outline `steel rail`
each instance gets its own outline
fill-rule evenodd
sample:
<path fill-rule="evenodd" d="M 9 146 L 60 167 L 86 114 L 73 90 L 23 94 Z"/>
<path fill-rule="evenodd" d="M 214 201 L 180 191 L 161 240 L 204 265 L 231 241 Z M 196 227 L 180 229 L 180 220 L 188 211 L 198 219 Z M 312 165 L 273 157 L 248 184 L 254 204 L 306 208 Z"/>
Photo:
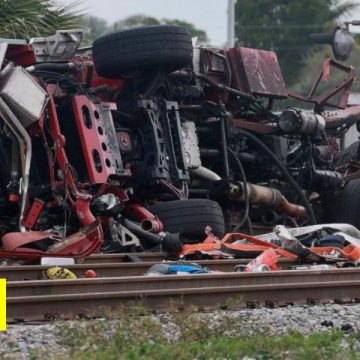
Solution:
<path fill-rule="evenodd" d="M 7 296 L 12 297 L 29 296 L 52 295 L 100 292 L 129 291 L 156 290 L 183 288 L 189 288 L 258 285 L 304 283 L 339 281 L 354 281 L 360 279 L 360 269 L 344 269 L 313 271 L 308 270 L 298 271 L 285 271 L 250 273 L 234 273 L 183 275 L 151 276 L 136 276 L 65 280 L 41 280 L 19 281 L 11 281 L 7 283 Z"/>
<path fill-rule="evenodd" d="M 118 291 L 68 294 L 7 297 L 7 315 L 8 321 L 25 320 L 47 320 L 55 318 L 71 318 L 82 315 L 90 316 L 103 315 L 105 311 L 112 310 L 114 315 L 119 307 L 131 303 L 141 302 L 147 308 L 159 310 L 165 310 L 175 305 L 182 307 L 192 305 L 203 307 L 227 306 L 237 298 L 237 306 L 244 306 L 248 304 L 269 304 L 273 306 L 277 304 L 326 302 L 338 299 L 346 301 L 360 298 L 360 280 L 349 280 L 347 281 L 313 281 L 296 283 L 249 285 L 220 286 L 214 287 L 160 289 L 154 290 Z"/>
<path fill-rule="evenodd" d="M 94 270 L 99 277 L 105 277 L 134 276 L 143 275 L 152 265 L 159 263 L 159 261 L 154 262 L 146 261 L 147 262 L 118 263 L 110 263 L 78 264 L 67 266 L 65 267 L 75 273 L 79 277 L 84 277 L 86 270 L 90 269 Z M 34 280 L 43 278 L 43 271 L 49 268 L 51 266 L 33 265 L 17 265 L 15 266 L 0 266 L 0 278 L 5 278 L 9 281 Z M 250 259 L 233 259 L 229 260 L 206 260 L 196 261 L 197 264 L 207 267 L 213 270 L 228 272 L 234 271 L 234 266 L 242 264 L 247 264 Z M 285 266 L 297 264 L 296 262 L 287 260 L 280 263 Z M 168 262 L 165 263 L 174 264 L 174 262 Z"/>
<path fill-rule="evenodd" d="M 150 261 L 159 262 L 170 258 L 168 254 L 159 252 L 159 253 L 154 252 L 150 253 L 140 252 L 142 253 L 118 253 L 98 254 L 94 254 L 87 257 L 83 259 L 81 263 L 85 264 L 104 263 L 128 262 L 132 262 L 130 257 L 138 257 L 142 261 Z"/>

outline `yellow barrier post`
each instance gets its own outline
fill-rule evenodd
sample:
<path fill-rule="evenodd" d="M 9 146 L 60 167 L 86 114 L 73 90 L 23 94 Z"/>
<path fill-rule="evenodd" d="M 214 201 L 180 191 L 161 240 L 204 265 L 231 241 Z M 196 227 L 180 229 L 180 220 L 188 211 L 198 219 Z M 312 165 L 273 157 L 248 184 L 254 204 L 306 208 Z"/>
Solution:
<path fill-rule="evenodd" d="M 6 279 L 0 279 L 0 331 L 5 331 L 6 329 Z"/>

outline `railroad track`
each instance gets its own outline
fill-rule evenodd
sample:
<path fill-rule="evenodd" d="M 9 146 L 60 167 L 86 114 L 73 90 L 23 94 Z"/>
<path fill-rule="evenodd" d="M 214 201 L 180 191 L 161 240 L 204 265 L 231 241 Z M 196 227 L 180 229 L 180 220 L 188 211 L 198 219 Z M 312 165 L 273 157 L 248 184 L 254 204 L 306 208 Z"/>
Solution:
<path fill-rule="evenodd" d="M 147 270 L 152 266 L 159 263 L 159 261 L 144 261 L 142 262 L 118 262 L 110 263 L 102 262 L 86 263 L 65 266 L 70 270 L 78 277 L 84 277 L 86 270 L 91 269 L 95 271 L 98 277 L 112 277 L 135 276 L 139 276 L 144 275 Z M 20 265 L 18 266 L 4 266 L 0 267 L 0 278 L 5 278 L 9 281 L 34 280 L 43 279 L 43 271 L 49 268 L 49 266 L 33 265 Z M 196 261 L 197 264 L 207 267 L 212 270 L 226 272 L 233 272 L 236 265 L 244 265 L 248 263 L 250 259 L 232 259 L 230 260 L 206 260 Z M 294 265 L 297 263 L 289 260 L 279 262 L 284 266 Z M 173 264 L 176 262 L 170 261 L 165 262 L 169 264 Z"/>
<path fill-rule="evenodd" d="M 7 278 L 7 321 L 47 320 L 57 318 L 71 318 L 75 316 L 95 316 L 107 309 L 115 310 L 121 305 L 139 302 L 152 309 L 166 310 L 172 302 L 182 306 L 193 305 L 203 307 L 224 306 L 235 299 L 238 306 L 255 306 L 260 305 L 275 306 L 287 303 L 307 303 L 326 302 L 331 300 L 352 301 L 360 298 L 360 269 L 342 269 L 319 271 L 286 271 L 255 273 L 239 273 L 233 272 L 236 265 L 249 263 L 249 259 L 213 260 L 196 261 L 198 264 L 224 273 L 180 276 L 144 276 L 145 272 L 154 264 L 165 261 L 170 264 L 175 262 L 168 261 L 165 253 L 138 253 L 135 258 L 130 254 L 96 254 L 85 259 L 79 264 L 66 266 L 79 277 L 75 280 L 43 280 L 43 272 L 48 266 L 33 265 L 25 266 L 0 266 L 0 278 Z M 85 280 L 84 275 L 87 269 L 93 269 L 99 277 Z M 279 262 L 286 268 L 297 263 L 284 259 Z"/>
<path fill-rule="evenodd" d="M 127 262 L 133 262 L 133 260 L 137 258 L 142 261 L 151 262 L 159 262 L 164 260 L 169 259 L 169 255 L 165 253 L 158 252 L 154 252 L 150 253 L 143 252 L 141 253 L 121 253 L 99 254 L 94 254 L 87 257 L 83 259 L 81 263 L 86 264 L 110 263 Z"/>
<path fill-rule="evenodd" d="M 360 269 L 337 269 L 318 271 L 284 271 L 257 273 L 236 273 L 191 275 L 183 276 L 172 275 L 166 276 L 131 276 L 96 278 L 92 279 L 9 281 L 7 288 L 7 313 L 8 321 L 29 320 L 47 320 L 57 318 L 71 318 L 75 316 L 95 316 L 107 309 L 115 310 L 121 305 L 139 302 L 152 309 L 164 310 L 174 303 L 181 307 L 191 305 L 202 307 L 223 307 L 235 300 L 236 306 L 255 306 L 259 305 L 276 306 L 292 303 L 308 303 L 327 302 L 332 300 L 345 301 L 357 301 L 360 297 Z"/>

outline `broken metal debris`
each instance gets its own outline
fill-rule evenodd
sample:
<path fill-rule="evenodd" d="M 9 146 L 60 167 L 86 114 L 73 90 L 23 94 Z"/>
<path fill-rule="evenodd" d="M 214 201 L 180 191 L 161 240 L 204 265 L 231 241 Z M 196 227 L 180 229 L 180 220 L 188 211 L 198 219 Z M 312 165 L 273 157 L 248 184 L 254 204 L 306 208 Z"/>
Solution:
<path fill-rule="evenodd" d="M 281 225 L 275 227 L 274 232 L 255 237 L 240 233 L 228 234 L 220 241 L 209 235 L 202 244 L 185 245 L 179 255 L 183 259 L 206 259 L 211 258 L 215 259 L 224 258 L 223 254 L 235 258 L 254 258 L 246 266 L 238 265 L 234 271 L 256 272 L 261 271 L 271 271 L 281 269 L 277 266 L 278 258 L 297 259 L 301 266 L 296 265 L 293 269 L 326 269 L 336 267 L 357 267 L 360 262 L 360 253 L 358 244 L 359 238 L 352 237 L 349 233 L 358 233 L 357 229 L 350 225 L 344 224 L 326 224 L 322 225 L 311 226 L 288 229 Z M 348 233 L 337 231 L 341 228 Z"/>

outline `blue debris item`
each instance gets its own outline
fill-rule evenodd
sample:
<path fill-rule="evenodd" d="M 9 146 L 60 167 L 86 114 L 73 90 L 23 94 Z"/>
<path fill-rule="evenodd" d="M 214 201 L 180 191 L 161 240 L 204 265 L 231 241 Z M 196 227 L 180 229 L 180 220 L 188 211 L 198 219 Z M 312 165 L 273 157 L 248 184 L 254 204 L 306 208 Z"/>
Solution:
<path fill-rule="evenodd" d="M 309 237 L 303 240 L 299 241 L 304 245 L 309 247 L 313 246 L 322 247 L 334 247 L 342 249 L 346 246 L 345 245 L 346 241 L 345 241 L 344 237 L 338 234 L 329 234 L 319 239 L 313 238 Z"/>
<path fill-rule="evenodd" d="M 169 274 L 174 274 L 179 272 L 192 274 L 205 273 L 209 273 L 210 271 L 209 269 L 205 268 L 202 267 L 196 264 L 192 264 L 188 265 L 170 265 L 168 271 Z"/>
<path fill-rule="evenodd" d="M 166 275 L 187 274 L 200 274 L 211 273 L 211 270 L 205 267 L 203 267 L 195 263 L 188 263 L 180 262 L 175 264 L 163 264 L 163 263 L 152 265 L 154 266 L 150 267 L 146 273 L 146 275 Z"/>

